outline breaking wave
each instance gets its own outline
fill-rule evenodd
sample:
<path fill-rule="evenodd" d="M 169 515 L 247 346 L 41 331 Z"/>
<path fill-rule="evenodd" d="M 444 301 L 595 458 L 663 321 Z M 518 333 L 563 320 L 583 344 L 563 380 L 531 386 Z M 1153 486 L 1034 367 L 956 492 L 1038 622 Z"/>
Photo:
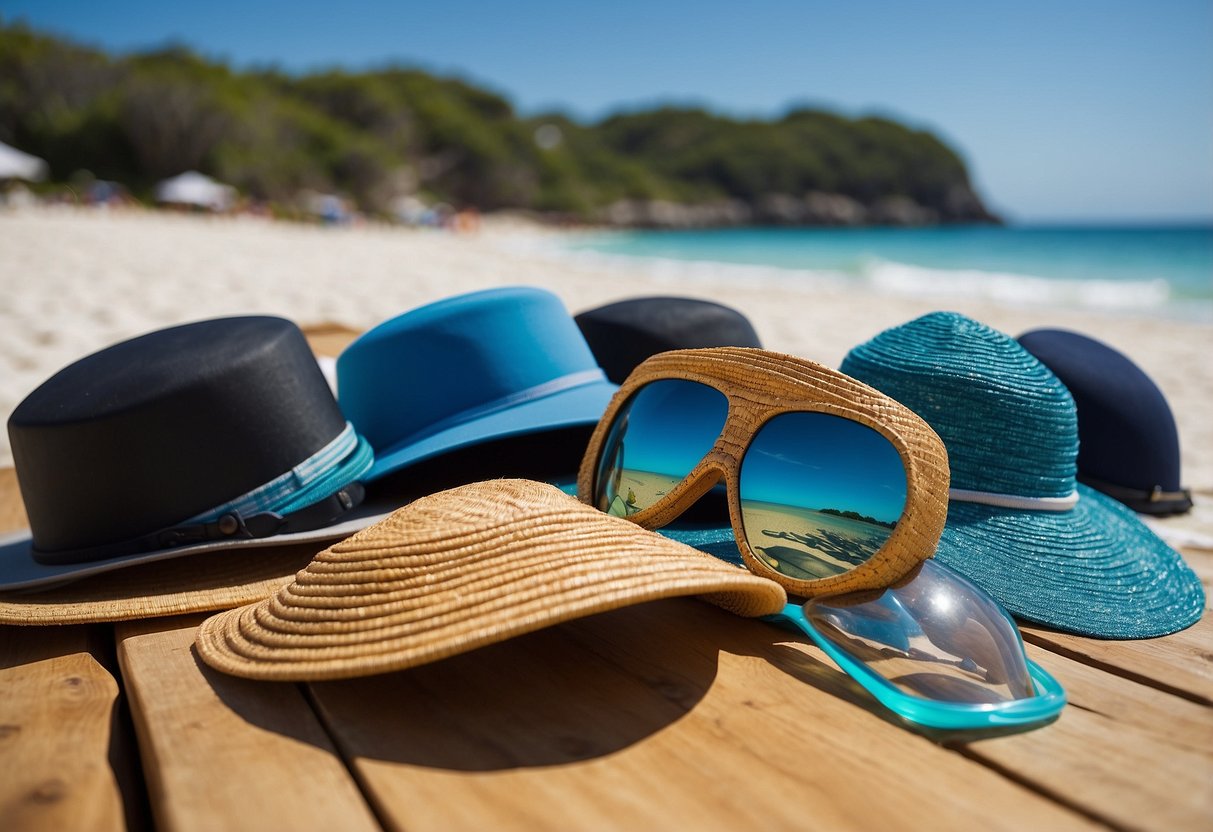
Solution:
<path fill-rule="evenodd" d="M 1130 313 L 1213 322 L 1213 299 L 1178 291 L 1164 278 L 1131 280 L 1055 278 L 999 271 L 926 267 L 873 257 L 864 258 L 856 267 L 845 269 L 811 269 L 619 253 L 578 246 L 553 245 L 550 238 L 545 246 L 547 254 L 587 264 L 642 272 L 656 283 L 671 284 L 680 282 L 725 283 L 798 289 L 864 287 L 882 294 L 924 298 L 984 301 L 1009 306 L 1085 309 L 1119 313 Z"/>

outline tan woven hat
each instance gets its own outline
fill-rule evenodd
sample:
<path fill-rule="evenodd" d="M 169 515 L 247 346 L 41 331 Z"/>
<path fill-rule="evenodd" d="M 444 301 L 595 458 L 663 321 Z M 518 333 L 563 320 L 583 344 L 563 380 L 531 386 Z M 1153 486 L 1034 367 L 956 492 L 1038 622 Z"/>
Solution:
<path fill-rule="evenodd" d="M 319 553 L 294 581 L 263 602 L 211 617 L 199 629 L 195 645 L 204 661 L 220 671 L 254 679 L 304 681 L 364 676 L 412 667 L 575 618 L 665 597 L 696 595 L 739 615 L 758 616 L 779 612 L 787 601 L 784 590 L 773 582 L 586 505 L 550 485 L 524 480 L 496 480 L 463 486 L 421 498 L 377 524 Z"/>

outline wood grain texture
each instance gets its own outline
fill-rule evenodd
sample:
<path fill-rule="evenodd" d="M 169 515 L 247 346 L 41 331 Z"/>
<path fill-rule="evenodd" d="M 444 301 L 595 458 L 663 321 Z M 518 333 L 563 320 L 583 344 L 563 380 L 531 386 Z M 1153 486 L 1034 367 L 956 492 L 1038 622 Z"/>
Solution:
<path fill-rule="evenodd" d="M 20 492 L 19 485 L 14 467 L 0 468 L 0 533 L 19 530 L 28 528 L 28 521 Z"/>
<path fill-rule="evenodd" d="M 6 627 L 0 633 L 0 830 L 117 830 L 125 828 L 122 798 L 108 760 L 114 704 L 119 691 L 116 682 L 93 655 L 88 629 L 80 627 L 39 628 L 19 631 Z"/>
<path fill-rule="evenodd" d="M 1029 628 L 1030 652 L 1064 683 L 1072 703 L 1055 724 L 1031 732 L 973 740 L 915 734 L 880 709 L 817 651 L 762 623 L 742 621 L 697 601 L 673 599 L 564 625 L 415 670 L 366 679 L 313 685 L 309 697 L 296 686 L 247 682 L 201 669 L 189 648 L 197 618 L 123 624 L 119 653 L 159 824 L 167 829 L 378 829 L 366 798 L 390 827 L 404 829 L 629 829 L 657 827 L 719 829 L 1064 829 L 1100 826 L 1129 829 L 1208 829 L 1212 810 L 1213 627 L 1208 617 L 1182 634 L 1138 642 L 1106 642 Z M 97 662 L 85 628 L 0 628 L 0 829 L 122 829 L 122 801 L 106 759 L 116 682 Z M 0 471 L 0 530 L 26 527 L 15 475 Z M 336 328 L 308 335 L 318 353 L 336 355 L 356 334 Z M 338 755 L 317 719 L 317 710 L 338 742 Z M 1213 558 L 1193 562 L 1206 581 Z M 360 795 L 343 755 L 369 797 Z"/>
<path fill-rule="evenodd" d="M 1111 641 L 1082 637 L 1022 624 L 1021 630 L 1026 641 L 1106 671 L 1174 694 L 1204 705 L 1213 705 L 1213 618 L 1207 610 L 1202 620 L 1185 630 L 1165 637 L 1133 641 Z"/>
<path fill-rule="evenodd" d="M 763 623 L 736 618 L 698 601 L 678 599 L 609 612 L 409 671 L 371 678 L 312 684 L 313 698 L 334 738 L 387 823 L 395 828 L 417 830 L 490 827 L 496 830 L 575 829 L 974 829 L 1089 829 L 1089 820 L 897 724 L 843 674 L 782 643 L 785 632 Z"/>
<path fill-rule="evenodd" d="M 1069 703 L 1059 720 L 1043 729 L 992 740 L 954 744 L 966 754 L 1078 810 L 1118 828 L 1145 830 L 1204 830 L 1213 816 L 1213 709 L 1054 654 L 1029 645 L 1029 656 L 1043 664 L 1066 687 Z"/>
<path fill-rule="evenodd" d="M 249 682 L 212 671 L 197 660 L 191 646 L 200 616 L 118 625 L 119 657 L 141 750 L 153 814 L 158 826 L 167 830 L 223 830 L 311 829 L 374 830 L 380 827 L 297 686 Z"/>

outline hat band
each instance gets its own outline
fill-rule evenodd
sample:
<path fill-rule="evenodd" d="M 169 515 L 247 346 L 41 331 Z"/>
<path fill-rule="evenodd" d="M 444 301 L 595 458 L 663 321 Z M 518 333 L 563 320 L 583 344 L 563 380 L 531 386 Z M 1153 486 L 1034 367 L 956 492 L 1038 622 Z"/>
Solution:
<path fill-rule="evenodd" d="M 361 503 L 365 493 L 358 481 L 373 464 L 373 450 L 348 421 L 344 430 L 333 440 L 306 460 L 273 480 L 227 503 L 175 525 L 129 540 L 71 550 L 46 551 L 35 549 L 31 553 L 37 562 L 50 564 L 91 562 L 138 552 L 145 552 L 222 540 L 267 538 L 274 535 L 308 531 L 328 525 Z"/>
<path fill-rule="evenodd" d="M 561 392 L 594 383 L 608 381 L 600 367 L 564 375 L 472 408 L 461 411 L 451 416 L 428 425 L 422 430 L 407 436 L 393 443 L 392 447 L 409 445 L 463 424 Z"/>
<path fill-rule="evenodd" d="M 184 524 L 207 523 L 225 514 L 236 513 L 245 516 L 269 511 L 281 514 L 289 514 L 314 502 L 358 479 L 369 469 L 373 461 L 373 456 L 366 441 L 357 434 L 352 424 L 347 421 L 344 429 L 337 437 L 310 457 L 278 477 L 235 499 L 186 520 Z"/>
<path fill-rule="evenodd" d="M 1184 513 L 1193 506 L 1190 490 L 1166 491 L 1159 484 L 1148 490 L 1118 485 L 1079 472 L 1078 477 L 1079 481 L 1110 496 L 1138 512 L 1154 514 Z"/>
<path fill-rule="evenodd" d="M 949 488 L 949 501 L 975 503 L 1013 509 L 1045 511 L 1063 512 L 1071 510 L 1077 504 L 1079 497 L 1077 490 L 1066 496 L 1060 497 L 1030 497 L 972 490 Z"/>

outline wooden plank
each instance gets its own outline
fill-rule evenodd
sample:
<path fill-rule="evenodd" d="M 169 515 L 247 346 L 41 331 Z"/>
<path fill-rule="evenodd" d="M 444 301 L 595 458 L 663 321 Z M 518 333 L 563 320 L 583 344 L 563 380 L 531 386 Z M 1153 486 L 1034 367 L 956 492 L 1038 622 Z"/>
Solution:
<path fill-rule="evenodd" d="M 956 829 L 1090 828 L 1089 820 L 978 764 L 900 726 L 841 673 L 784 644 L 785 631 L 730 615 L 693 599 L 676 599 L 610 612 L 401 673 L 311 686 L 313 701 L 381 815 L 392 827 L 413 830 L 490 827 L 496 830 L 683 828 L 708 829 L 856 829 L 909 828 Z"/>
<path fill-rule="evenodd" d="M 1206 830 L 1213 815 L 1213 709 L 1031 646 L 1028 653 L 1055 675 L 1067 690 L 1069 705 L 1057 722 L 1042 729 L 1007 737 L 954 744 L 963 752 L 1060 801 L 1113 826 L 1124 829 L 1161 830 Z"/>
<path fill-rule="evenodd" d="M 123 799 L 109 762 L 114 703 L 119 691 L 115 680 L 94 657 L 88 627 L 15 628 L 0 628 L 0 767 L 0 830 L 124 830 Z"/>
<path fill-rule="evenodd" d="M 1029 625 L 1020 625 L 1025 640 L 1051 651 L 1204 705 L 1213 704 L 1213 618 L 1207 608 L 1204 617 L 1191 627 L 1178 633 L 1158 638 L 1130 641 L 1115 641 L 1087 638 Z M 1210 581 L 1213 576 L 1213 552 L 1192 548 L 1180 550 L 1185 559 L 1201 578 L 1208 601 L 1213 601 Z"/>
<path fill-rule="evenodd" d="M 319 356 L 337 357 L 361 332 L 351 329 L 340 324 L 327 323 L 303 326 L 303 331 L 313 352 Z"/>
<path fill-rule="evenodd" d="M 0 469 L 0 533 L 28 528 L 28 521 L 24 508 L 15 469 L 9 467 Z"/>
<path fill-rule="evenodd" d="M 1021 630 L 1026 641 L 1145 685 L 1151 686 L 1205 705 L 1213 705 L 1213 617 L 1207 612 L 1201 620 L 1184 631 L 1160 638 L 1132 641 L 1113 641 L 1087 638 L 1024 625 Z"/>
<path fill-rule="evenodd" d="M 1107 717 L 1122 727 L 1131 727 L 1160 742 L 1199 753 L 1213 759 L 1213 709 L 1155 688 L 1112 675 L 1082 662 L 1070 659 L 1032 645 L 1027 645 L 1028 654 L 1049 669 L 1066 688 L 1069 705 Z"/>
<path fill-rule="evenodd" d="M 223 830 L 310 829 L 375 830 L 380 828 L 297 685 L 252 682 L 220 674 L 201 664 L 191 646 L 201 616 L 126 623 L 118 627 L 119 658 L 139 741 L 153 814 L 158 826 L 167 830 Z"/>

